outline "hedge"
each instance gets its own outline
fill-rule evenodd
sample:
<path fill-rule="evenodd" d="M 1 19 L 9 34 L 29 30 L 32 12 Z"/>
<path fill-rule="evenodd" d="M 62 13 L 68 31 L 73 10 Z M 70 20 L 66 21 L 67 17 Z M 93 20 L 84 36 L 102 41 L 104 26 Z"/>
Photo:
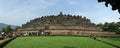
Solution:
<path fill-rule="evenodd" d="M 0 44 L 0 48 L 2 48 L 11 41 L 15 39 L 17 37 L 12 37 L 14 38 L 10 38 L 10 39 L 5 41 L 1 43 Z"/>

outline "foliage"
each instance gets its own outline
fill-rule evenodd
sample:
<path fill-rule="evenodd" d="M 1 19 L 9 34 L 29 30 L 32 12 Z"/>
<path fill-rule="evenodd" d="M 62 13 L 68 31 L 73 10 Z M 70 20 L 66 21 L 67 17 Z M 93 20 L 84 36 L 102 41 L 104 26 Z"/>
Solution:
<path fill-rule="evenodd" d="M 17 26 L 16 27 L 15 29 L 12 29 L 12 31 L 16 31 L 21 27 Z"/>
<path fill-rule="evenodd" d="M 118 35 L 120 32 L 120 28 L 119 30 L 120 24 L 119 22 L 115 23 L 116 22 L 108 23 L 107 22 L 103 24 L 102 23 L 98 24 L 103 30 L 103 31 L 116 32 Z"/>
<path fill-rule="evenodd" d="M 107 8 L 109 3 L 112 7 L 112 10 L 118 10 L 119 14 L 120 12 L 120 0 L 98 0 L 98 2 L 105 2 L 105 5 Z"/>
<path fill-rule="evenodd" d="M 4 28 L 3 27 L 3 32 L 9 33 L 9 32 L 13 31 L 13 30 L 10 25 L 8 26 Z"/>
<path fill-rule="evenodd" d="M 0 44 L 0 48 L 2 48 L 3 47 L 11 41 L 15 39 L 17 37 L 12 37 L 14 38 L 11 38 L 1 43 Z"/>

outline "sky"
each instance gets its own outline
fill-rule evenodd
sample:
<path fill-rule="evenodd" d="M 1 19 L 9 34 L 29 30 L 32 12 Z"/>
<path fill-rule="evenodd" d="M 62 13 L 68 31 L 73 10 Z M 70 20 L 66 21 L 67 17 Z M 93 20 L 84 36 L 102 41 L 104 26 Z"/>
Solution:
<path fill-rule="evenodd" d="M 54 15 L 58 15 L 60 11 L 61 12 L 62 10 L 63 14 L 79 15 L 85 17 L 86 17 L 91 20 L 91 22 L 96 24 L 100 23 L 109 22 L 116 22 L 120 21 L 118 18 L 120 18 L 120 15 L 116 9 L 116 11 L 112 11 L 111 8 L 110 4 L 109 7 L 105 7 L 104 3 L 98 3 L 97 0 L 0 0 L 0 23 L 10 24 L 13 25 L 17 25 L 22 26 L 20 25 L 24 24 L 29 21 L 35 18 L 42 17 L 40 16 Z"/>

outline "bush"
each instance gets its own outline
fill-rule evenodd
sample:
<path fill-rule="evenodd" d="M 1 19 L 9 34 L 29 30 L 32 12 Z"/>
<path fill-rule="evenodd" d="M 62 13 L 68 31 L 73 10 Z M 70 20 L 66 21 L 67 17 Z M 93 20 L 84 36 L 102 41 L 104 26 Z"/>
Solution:
<path fill-rule="evenodd" d="M 0 48 L 2 48 L 3 47 L 11 41 L 15 39 L 17 37 L 14 37 L 10 39 L 5 41 L 0 44 Z"/>

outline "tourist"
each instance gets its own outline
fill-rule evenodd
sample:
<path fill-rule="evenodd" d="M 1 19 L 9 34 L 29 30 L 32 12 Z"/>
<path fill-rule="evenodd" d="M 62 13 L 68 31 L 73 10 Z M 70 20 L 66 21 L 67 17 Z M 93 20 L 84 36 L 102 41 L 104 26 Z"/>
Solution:
<path fill-rule="evenodd" d="M 49 37 L 51 34 L 51 32 L 48 32 Z"/>
<path fill-rule="evenodd" d="M 68 33 L 67 31 L 68 35 L 70 35 L 69 31 Z"/>
<path fill-rule="evenodd" d="M 100 36 L 98 36 L 97 39 L 99 42 L 101 40 Z"/>
<path fill-rule="evenodd" d="M 18 34 L 17 32 L 17 37 L 20 37 L 21 35 L 20 31 Z"/>
<path fill-rule="evenodd" d="M 7 34 L 5 32 L 3 35 L 3 39 L 6 39 L 7 38 Z"/>
<path fill-rule="evenodd" d="M 41 35 L 44 35 L 44 32 L 41 32 Z"/>
<path fill-rule="evenodd" d="M 40 33 L 36 32 L 36 35 L 39 36 L 39 34 Z"/>
<path fill-rule="evenodd" d="M 96 36 L 93 36 L 93 39 L 96 40 Z"/>
<path fill-rule="evenodd" d="M 27 31 L 25 34 L 24 32 L 24 36 L 28 36 L 28 35 Z"/>
<path fill-rule="evenodd" d="M 10 33 L 12 32 L 8 33 L 8 37 L 12 37 L 12 33 Z"/>
<path fill-rule="evenodd" d="M 77 32 L 77 36 L 80 36 L 80 34 L 81 33 Z"/>
<path fill-rule="evenodd" d="M 25 33 L 21 32 L 21 36 L 24 36 L 24 34 Z"/>
<path fill-rule="evenodd" d="M 12 36 L 15 37 L 15 33 L 12 33 Z"/>

